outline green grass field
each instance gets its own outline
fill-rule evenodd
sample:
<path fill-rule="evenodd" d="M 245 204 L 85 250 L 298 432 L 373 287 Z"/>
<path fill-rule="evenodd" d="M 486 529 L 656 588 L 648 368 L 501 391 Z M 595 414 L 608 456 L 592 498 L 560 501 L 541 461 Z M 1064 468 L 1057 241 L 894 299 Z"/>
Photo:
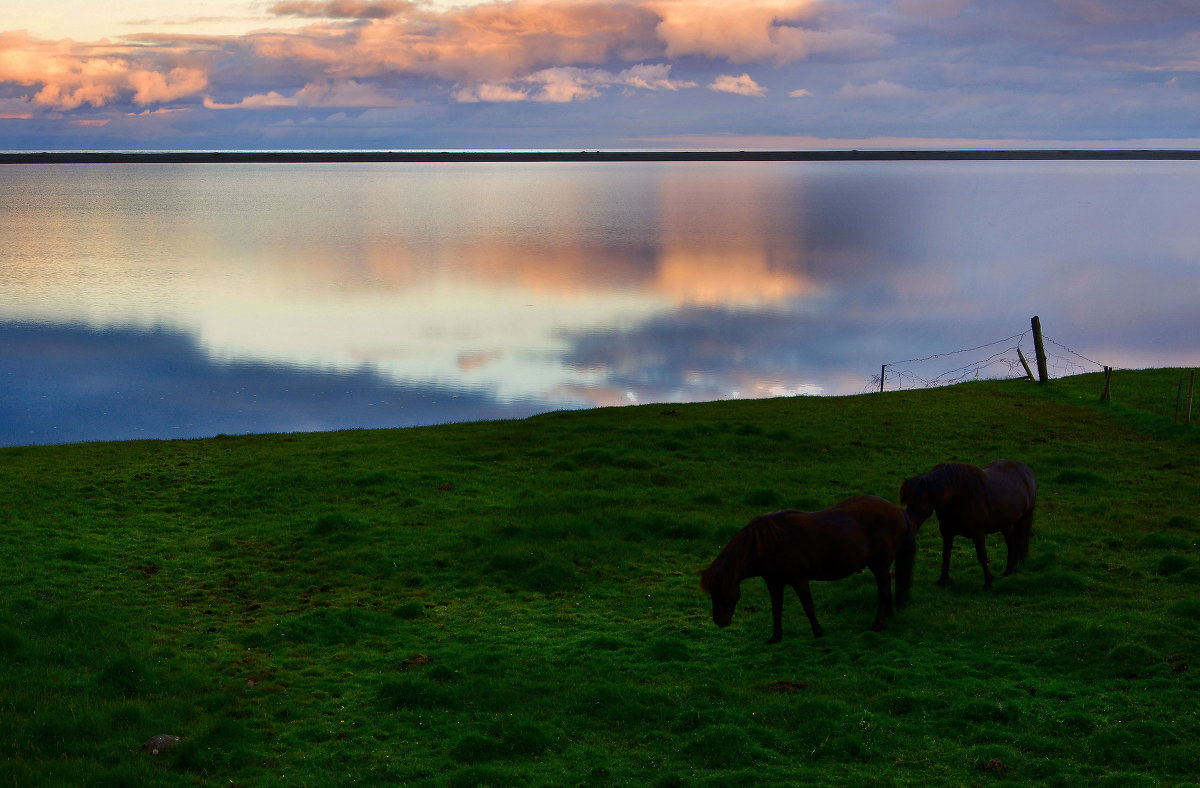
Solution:
<path fill-rule="evenodd" d="M 1112 403 L 1100 404 L 1101 375 L 1083 375 L 1042 385 L 1011 381 L 843 398 L 802 398 L 562 412 L 524 420 L 396 430 L 0 449 L 0 778 L 5 785 L 366 785 L 469 786 L 1057 785 L 1168 786 L 1200 784 L 1200 429 L 1172 423 L 1179 370 L 1117 371 Z M 820 509 L 854 493 L 896 498 L 901 481 L 942 461 L 984 462 L 1001 456 L 1028 462 L 1039 477 L 1039 505 L 1030 559 L 988 593 L 968 542 L 958 542 L 949 589 L 935 588 L 941 543 L 933 520 L 921 530 L 912 602 L 880 633 L 869 631 L 876 603 L 870 573 L 813 587 L 826 637 L 814 640 L 794 594 L 785 598 L 783 642 L 769 647 L 770 606 L 761 580 L 748 580 L 732 627 L 716 629 L 696 575 L 753 515 L 784 507 Z M 140 743 L 159 732 L 181 736 L 180 745 L 157 757 L 140 751 Z M 1003 541 L 989 539 L 994 570 L 1003 567 Z"/>

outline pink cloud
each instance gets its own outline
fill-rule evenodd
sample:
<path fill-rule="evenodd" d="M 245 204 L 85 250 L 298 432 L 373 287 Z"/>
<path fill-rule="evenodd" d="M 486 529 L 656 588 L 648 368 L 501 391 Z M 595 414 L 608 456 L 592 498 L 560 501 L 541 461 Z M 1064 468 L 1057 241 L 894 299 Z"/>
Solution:
<path fill-rule="evenodd" d="M 744 73 L 739 76 L 723 75 L 719 76 L 708 86 L 710 90 L 746 96 L 759 97 L 765 96 L 766 89 L 758 84 L 748 74 Z"/>
<path fill-rule="evenodd" d="M 419 78 L 445 84 L 458 101 L 537 101 L 562 103 L 592 99 L 609 89 L 672 90 L 697 87 L 695 82 L 670 78 L 671 58 L 697 57 L 737 63 L 762 62 L 781 64 L 819 52 L 841 52 L 886 44 L 889 37 L 843 30 L 823 31 L 803 27 L 814 22 L 819 0 L 615 0 L 519 0 L 447 8 L 405 0 L 283 0 L 269 7 L 273 15 L 312 18 L 313 24 L 297 29 L 265 30 L 242 37 L 139 35 L 118 46 L 43 41 L 22 33 L 0 33 L 0 82 L 29 87 L 33 104 L 60 111 L 128 102 L 141 107 L 237 91 L 236 79 L 252 76 L 257 88 L 232 100 L 207 99 L 209 108 L 253 108 L 299 106 L 375 107 L 396 106 L 404 99 L 387 95 L 398 88 L 397 78 Z M 766 91 L 746 76 L 718 78 L 711 89 L 761 96 Z M 306 84 L 301 90 L 257 87 L 272 76 L 289 85 Z M 378 80 L 392 80 L 393 88 L 371 87 Z"/>
<path fill-rule="evenodd" d="M 72 110 L 87 105 L 97 108 L 105 106 L 125 95 L 137 105 L 168 102 L 203 92 L 208 86 L 208 76 L 203 69 L 173 65 L 164 53 L 144 52 L 134 48 L 105 45 L 91 46 L 77 45 L 71 41 L 49 42 L 36 39 L 23 32 L 0 34 L 0 82 L 36 88 L 32 98 L 34 104 L 57 110 Z M 155 55 L 163 56 L 158 64 Z"/>

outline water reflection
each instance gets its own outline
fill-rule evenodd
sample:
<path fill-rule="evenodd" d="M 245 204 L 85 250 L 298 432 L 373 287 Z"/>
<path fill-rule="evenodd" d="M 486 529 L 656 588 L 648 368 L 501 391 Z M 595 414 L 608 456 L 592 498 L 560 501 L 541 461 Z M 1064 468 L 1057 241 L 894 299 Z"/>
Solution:
<path fill-rule="evenodd" d="M 0 227 L 7 242 L 0 275 L 0 444 L 415 424 L 521 415 L 558 407 L 811 393 L 858 393 L 884 362 L 970 346 L 1010 335 L 1041 313 L 1049 332 L 1101 362 L 1122 367 L 1195 363 L 1200 230 L 1190 213 L 1200 193 L 1200 168 L 1182 163 L 1002 163 L 777 164 L 81 165 L 0 169 Z"/>

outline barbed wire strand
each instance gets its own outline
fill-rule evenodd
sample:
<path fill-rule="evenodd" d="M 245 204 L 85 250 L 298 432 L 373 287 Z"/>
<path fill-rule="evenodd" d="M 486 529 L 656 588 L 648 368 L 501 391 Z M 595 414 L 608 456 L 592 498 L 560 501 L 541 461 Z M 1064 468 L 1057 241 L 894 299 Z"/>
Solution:
<path fill-rule="evenodd" d="M 1022 337 L 1030 331 L 1026 331 L 1007 338 L 987 343 L 976 347 L 939 353 L 934 354 L 923 358 L 916 358 L 897 361 L 882 365 L 886 367 L 896 364 L 918 363 L 936 359 L 951 355 L 959 354 L 978 350 Z"/>
<path fill-rule="evenodd" d="M 1043 336 L 1044 341 L 1052 344 L 1096 366 L 1103 368 L 1108 365 L 1102 364 L 1093 360 L 1062 344 L 1048 337 Z"/>
<path fill-rule="evenodd" d="M 1028 331 L 971 348 L 937 353 L 924 357 L 891 362 L 882 366 L 883 380 L 896 380 L 898 389 L 903 389 L 905 384 L 927 388 L 958 384 L 972 377 L 978 378 L 981 372 L 993 366 L 1004 365 L 1010 374 L 1016 373 L 1018 377 L 1026 377 L 1026 366 L 1020 362 L 1021 344 L 1032 332 Z M 974 352 L 1015 340 L 1016 344 L 995 352 L 984 358 L 937 374 L 930 378 L 925 378 L 908 369 L 894 369 L 900 364 L 918 364 L 964 353 Z M 1074 374 L 1087 369 L 1072 359 L 1055 355 L 1047 358 L 1048 364 L 1056 374 Z M 1043 340 L 1088 363 L 1102 368 L 1106 366 L 1053 339 L 1043 336 Z M 870 387 L 873 391 L 881 387 L 881 375 L 873 375 Z M 1007 357 L 1012 353 L 1018 354 L 1018 358 Z"/>

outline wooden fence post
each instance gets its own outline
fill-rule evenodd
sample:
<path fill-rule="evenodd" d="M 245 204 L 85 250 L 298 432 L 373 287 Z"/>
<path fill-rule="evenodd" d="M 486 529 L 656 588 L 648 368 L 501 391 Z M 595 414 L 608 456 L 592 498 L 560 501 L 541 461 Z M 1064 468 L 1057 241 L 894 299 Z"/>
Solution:
<path fill-rule="evenodd" d="M 1048 379 L 1047 364 L 1043 341 L 1040 319 L 1038 316 L 1034 316 L 1031 322 L 1036 354 L 1036 361 L 1038 369 L 1039 381 L 1045 383 Z"/>
<path fill-rule="evenodd" d="M 1109 401 L 1111 396 L 1110 388 L 1110 384 L 1112 372 L 1112 367 L 1108 366 L 1104 366 L 1104 371 L 1105 383 L 1101 398 L 1102 401 Z"/>
<path fill-rule="evenodd" d="M 1191 370 L 1189 378 L 1189 388 L 1187 398 L 1186 414 L 1185 423 L 1190 424 L 1191 420 L 1192 407 L 1195 376 L 1195 370 Z"/>
<path fill-rule="evenodd" d="M 884 389 L 884 382 L 886 371 L 886 364 L 881 366 L 880 385 L 879 393 L 883 393 Z"/>
<path fill-rule="evenodd" d="M 1035 379 L 1028 363 L 1019 346 L 1017 348 L 1018 356 L 1028 378 L 1031 382 L 1036 380 Z"/>

